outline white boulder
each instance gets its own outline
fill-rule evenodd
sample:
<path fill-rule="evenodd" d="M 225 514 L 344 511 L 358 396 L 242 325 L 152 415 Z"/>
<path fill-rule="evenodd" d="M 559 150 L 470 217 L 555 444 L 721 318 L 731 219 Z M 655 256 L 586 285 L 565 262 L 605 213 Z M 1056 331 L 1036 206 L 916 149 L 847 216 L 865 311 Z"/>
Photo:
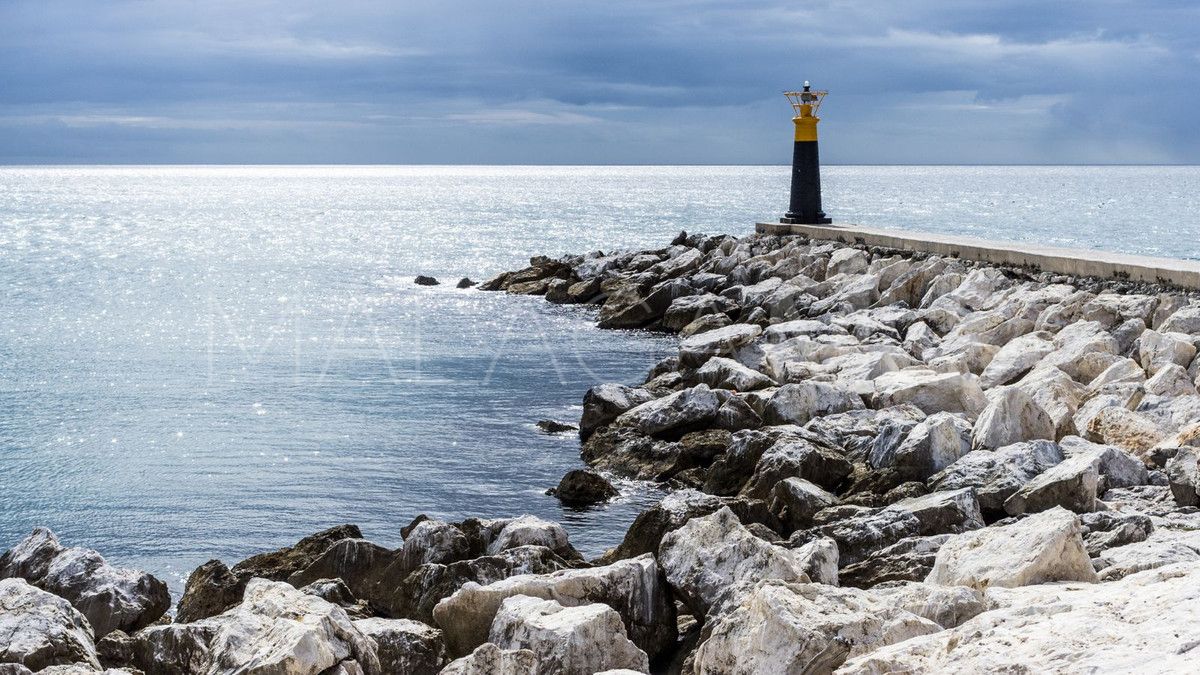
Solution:
<path fill-rule="evenodd" d="M 1059 581 L 1076 581 L 1095 582 L 1097 578 L 1082 540 L 1080 523 L 1077 515 L 1057 507 L 1028 517 L 1010 525 L 989 527 L 964 533 L 952 538 L 940 548 L 926 583 L 946 585 L 960 585 L 983 589 L 994 586 L 1011 587 Z"/>
<path fill-rule="evenodd" d="M 537 656 L 537 672 L 542 675 L 589 675 L 604 670 L 622 668 L 644 673 L 649 671 L 648 656 L 627 638 L 624 625 L 619 614 L 606 605 L 597 603 L 566 607 L 553 600 L 518 595 L 507 598 L 502 602 L 491 627 L 489 641 L 502 649 L 528 649 Z"/>

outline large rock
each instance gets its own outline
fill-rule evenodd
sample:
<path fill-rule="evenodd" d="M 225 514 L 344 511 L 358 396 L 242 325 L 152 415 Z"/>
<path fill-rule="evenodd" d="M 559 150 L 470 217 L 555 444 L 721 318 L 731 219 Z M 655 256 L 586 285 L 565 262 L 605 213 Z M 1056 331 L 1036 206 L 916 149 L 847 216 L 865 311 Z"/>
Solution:
<path fill-rule="evenodd" d="M 1055 350 L 1050 333 L 1040 331 L 1015 338 L 1001 348 L 980 375 L 980 384 L 985 389 L 1014 382 L 1028 372 L 1048 354 Z"/>
<path fill-rule="evenodd" d="M 485 643 L 477 648 L 470 654 L 455 660 L 442 670 L 440 675 L 538 675 L 538 667 L 537 656 L 531 651 L 526 649 L 514 650 L 503 650 L 491 643 Z"/>
<path fill-rule="evenodd" d="M 1200 453 L 1197 448 L 1187 447 L 1180 447 L 1166 465 L 1166 471 L 1172 495 L 1178 505 L 1188 507 L 1200 506 Z"/>
<path fill-rule="evenodd" d="M 1093 567 L 1098 570 L 1098 576 L 1101 581 L 1111 581 L 1144 571 L 1181 563 L 1200 565 L 1200 535 L 1193 531 L 1175 531 L 1157 527 L 1146 539 L 1106 549 L 1093 559 Z"/>
<path fill-rule="evenodd" d="M 958 535 L 943 545 L 937 553 L 934 566 L 925 582 L 946 585 L 962 585 L 982 589 L 992 586 L 1013 587 L 1059 581 L 1096 581 L 1097 577 L 1082 541 L 1080 523 L 1077 515 L 1057 507 L 1028 517 L 1010 525 L 995 526 Z"/>
<path fill-rule="evenodd" d="M 906 537 L 887 547 L 872 553 L 859 562 L 843 567 L 839 572 L 839 581 L 841 585 L 863 588 L 870 588 L 887 582 L 900 581 L 921 581 L 925 579 L 933 567 L 937 551 L 953 535 L 944 534 L 940 535 Z"/>
<path fill-rule="evenodd" d="M 653 557 L 644 555 L 602 567 L 561 571 L 544 575 L 518 575 L 483 586 L 469 582 L 434 608 L 434 620 L 442 628 L 450 655 L 464 655 L 486 641 L 491 624 L 502 601 L 507 597 L 523 595 L 555 600 L 568 607 L 599 602 L 610 606 L 622 616 L 630 639 L 652 658 L 673 644 L 676 636 L 675 613 L 669 590 Z"/>
<path fill-rule="evenodd" d="M 882 374 L 874 380 L 875 393 L 872 399 L 872 407 L 878 409 L 906 403 L 914 405 L 927 414 L 941 412 L 962 413 L 972 420 L 986 407 L 987 402 L 976 376 L 962 373 L 940 373 L 922 370 L 904 370 Z"/>
<path fill-rule="evenodd" d="M 765 413 L 765 421 L 774 424 L 789 424 L 804 425 L 813 418 L 865 408 L 861 396 L 849 390 L 823 382 L 807 381 L 802 383 L 788 384 L 780 387 L 769 400 Z"/>
<path fill-rule="evenodd" d="M 247 584 L 243 603 L 222 614 L 186 624 L 155 625 L 134 635 L 133 665 L 148 672 L 165 675 L 217 672 L 243 672 L 252 664 L 256 672 L 316 675 L 351 660 L 367 675 L 381 673 L 375 642 L 357 629 L 343 609 L 318 597 L 304 593 L 288 584 L 253 578 Z"/>
<path fill-rule="evenodd" d="M 769 499 L 769 508 L 785 527 L 784 535 L 811 525 L 814 516 L 817 512 L 834 505 L 837 499 L 834 495 L 814 483 L 799 477 L 789 477 L 778 482 L 771 491 Z"/>
<path fill-rule="evenodd" d="M 822 445 L 805 440 L 786 440 L 776 443 L 764 452 L 756 463 L 753 473 L 740 492 L 740 496 L 755 499 L 767 499 L 778 482 L 791 477 L 803 478 L 830 490 L 834 490 L 853 469 L 851 463 L 835 451 Z"/>
<path fill-rule="evenodd" d="M 765 375 L 747 367 L 736 361 L 723 357 L 712 357 L 696 371 L 696 378 L 701 382 L 713 388 L 731 389 L 737 391 L 749 391 L 772 386 L 776 383 Z"/>
<path fill-rule="evenodd" d="M 679 353 L 681 364 L 688 367 L 699 367 L 712 356 L 724 356 L 734 353 L 738 348 L 751 342 L 761 334 L 762 327 L 752 324 L 739 323 L 697 334 L 680 341 Z"/>
<path fill-rule="evenodd" d="M 810 532 L 831 538 L 837 542 L 842 566 L 850 565 L 863 560 L 873 553 L 909 537 L 963 532 L 984 526 L 973 488 L 965 488 L 904 499 L 882 509 L 851 517 L 813 528 Z"/>
<path fill-rule="evenodd" d="M 219 614 L 241 603 L 247 579 L 238 579 L 222 561 L 214 559 L 205 563 L 192 572 L 186 583 L 184 593 L 178 605 L 175 620 L 180 623 L 186 623 Z"/>
<path fill-rule="evenodd" d="M 343 539 L 335 544 L 304 569 L 290 576 L 287 581 L 298 588 L 323 579 L 342 579 L 355 596 L 370 597 L 379 575 L 399 558 L 395 552 L 363 539 Z"/>
<path fill-rule="evenodd" d="M 241 579 L 261 578 L 276 581 L 285 581 L 293 574 L 302 570 L 311 564 L 335 543 L 347 538 L 362 539 L 362 534 L 358 527 L 353 525 L 339 525 L 305 537 L 292 546 L 265 553 L 255 555 L 234 565 L 230 570 Z"/>
<path fill-rule="evenodd" d="M 400 619 L 368 618 L 354 621 L 354 625 L 361 633 L 374 641 L 382 673 L 403 673 L 409 675 L 436 675 L 446 664 L 445 646 L 440 631 L 420 622 Z"/>
<path fill-rule="evenodd" d="M 621 544 L 604 556 L 604 560 L 608 562 L 634 557 L 648 553 L 657 553 L 662 538 L 669 532 L 681 527 L 692 518 L 712 514 L 724 505 L 720 498 L 691 489 L 683 489 L 672 492 L 655 504 L 640 513 L 626 532 Z"/>
<path fill-rule="evenodd" d="M 1023 441 L 1043 439 L 1054 440 L 1056 436 L 1055 424 L 1047 412 L 1019 387 L 1005 387 L 993 393 L 991 401 L 978 417 L 972 430 L 972 444 L 975 449 L 995 449 Z"/>
<path fill-rule="evenodd" d="M 877 648 L 941 630 L 941 626 L 905 610 L 893 607 L 863 591 L 820 584 L 798 584 L 768 579 L 749 589 L 735 607 L 716 621 L 709 636 L 696 650 L 694 661 L 696 675 L 712 675 L 732 673 L 829 673 L 847 659 Z"/>
<path fill-rule="evenodd" d="M 1051 441 L 1032 441 L 1003 447 L 993 452 L 981 451 L 968 453 L 929 479 L 928 486 L 934 491 L 960 489 L 969 487 L 974 488 L 981 510 L 988 514 L 1004 514 L 1004 501 L 1034 477 L 1063 460 L 1063 453 L 1059 445 Z"/>
<path fill-rule="evenodd" d="M 907 478 L 922 480 L 950 465 L 971 450 L 971 426 L 962 416 L 950 413 L 936 413 L 910 427 L 908 431 L 900 437 L 898 443 L 876 442 L 867 461 L 876 469 L 895 467 Z"/>
<path fill-rule="evenodd" d="M 54 534 L 45 528 L 38 528 L 0 560 L 0 575 L 12 576 L 19 572 L 31 584 L 66 599 L 87 618 L 98 639 L 116 629 L 130 633 L 150 624 L 163 615 L 170 606 L 170 596 L 166 584 L 152 575 L 141 571 L 112 567 L 97 551 L 81 548 L 62 548 Z"/>
<path fill-rule="evenodd" d="M 556 497 L 566 505 L 575 506 L 586 506 L 605 502 L 620 495 L 609 480 L 597 472 L 584 469 L 576 469 L 567 472 L 560 481 L 557 487 L 547 493 Z"/>
<path fill-rule="evenodd" d="M 1187 368 L 1196 354 L 1196 349 L 1188 335 L 1177 333 L 1164 333 L 1147 329 L 1139 338 L 1139 351 L 1141 365 L 1148 375 L 1152 376 L 1167 365 L 1174 364 Z"/>
<path fill-rule="evenodd" d="M 707 385 L 701 384 L 692 388 L 683 390 L 664 397 L 646 402 L 620 415 L 614 423 L 620 426 L 630 427 L 647 436 L 672 434 L 677 435 L 706 426 L 715 419 L 721 404 L 720 400 Z"/>
<path fill-rule="evenodd" d="M 583 408 L 579 431 L 581 438 L 586 439 L 597 429 L 610 423 L 623 413 L 653 399 L 653 394 L 642 388 L 636 388 L 618 384 L 606 383 L 589 389 L 584 395 Z"/>
<path fill-rule="evenodd" d="M 1178 564 L 1134 575 L 1120 581 L 1106 584 L 1070 584 L 1053 587 L 1052 593 L 1045 586 L 1014 589 L 1003 607 L 979 615 L 956 628 L 882 648 L 846 663 L 839 673 L 910 673 L 1125 672 L 1186 673 L 1195 671 L 1193 648 L 1200 638 L 1200 564 Z"/>
<path fill-rule="evenodd" d="M 1062 507 L 1077 513 L 1085 513 L 1095 510 L 1100 463 L 1099 455 L 1091 453 L 1082 453 L 1068 457 L 1061 462 L 1033 478 L 1005 501 L 1005 510 L 1011 515 L 1040 512 L 1056 507 Z"/>
<path fill-rule="evenodd" d="M 541 546 L 547 548 L 565 559 L 583 559 L 570 543 L 565 529 L 559 524 L 529 515 L 526 515 L 507 521 L 487 546 L 487 554 L 496 555 L 507 550 L 523 546 Z"/>
<path fill-rule="evenodd" d="M 665 535 L 659 549 L 659 562 L 671 586 L 696 615 L 704 616 L 732 585 L 766 579 L 809 582 L 802 561 L 791 551 L 758 538 L 742 525 L 730 509 L 725 506 L 712 515 L 692 519 L 682 527 Z"/>
<path fill-rule="evenodd" d="M 8 578 L 0 581 L 0 663 L 22 664 L 34 672 L 53 665 L 82 664 L 99 669 L 92 629 L 83 615 L 64 599 L 34 587 L 21 578 Z"/>
<path fill-rule="evenodd" d="M 490 628 L 490 642 L 504 649 L 530 649 L 537 657 L 537 672 L 544 675 L 589 675 L 609 669 L 625 668 L 648 673 L 649 667 L 648 656 L 628 639 L 620 615 L 606 605 L 597 603 L 565 607 L 554 600 L 518 595 L 504 599 Z"/>

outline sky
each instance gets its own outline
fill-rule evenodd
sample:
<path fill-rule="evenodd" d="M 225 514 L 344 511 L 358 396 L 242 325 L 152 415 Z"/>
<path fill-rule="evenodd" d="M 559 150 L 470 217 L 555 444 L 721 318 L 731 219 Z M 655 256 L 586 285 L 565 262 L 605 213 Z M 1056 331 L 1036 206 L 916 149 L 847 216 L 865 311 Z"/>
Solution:
<path fill-rule="evenodd" d="M 1195 0 L 947 0 L 872 2 L 857 0 L 758 1 L 424 0 L 236 0 L 0 0 L 0 163 L 162 163 L 783 164 L 790 161 L 791 111 L 781 93 L 807 80 L 830 93 L 821 111 L 821 158 L 829 164 L 985 164 L 1200 163 L 1200 3 Z"/>

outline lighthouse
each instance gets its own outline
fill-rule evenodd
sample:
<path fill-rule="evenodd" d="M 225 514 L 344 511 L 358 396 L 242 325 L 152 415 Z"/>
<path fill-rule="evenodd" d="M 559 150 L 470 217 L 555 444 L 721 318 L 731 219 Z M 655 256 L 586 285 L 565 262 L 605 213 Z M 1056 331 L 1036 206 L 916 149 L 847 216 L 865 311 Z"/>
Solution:
<path fill-rule="evenodd" d="M 820 119 L 815 115 L 827 93 L 823 91 L 813 91 L 809 82 L 805 80 L 802 91 L 784 92 L 794 111 L 794 140 L 789 209 L 779 222 L 787 224 L 826 224 L 832 222 L 822 211 L 817 126 Z"/>

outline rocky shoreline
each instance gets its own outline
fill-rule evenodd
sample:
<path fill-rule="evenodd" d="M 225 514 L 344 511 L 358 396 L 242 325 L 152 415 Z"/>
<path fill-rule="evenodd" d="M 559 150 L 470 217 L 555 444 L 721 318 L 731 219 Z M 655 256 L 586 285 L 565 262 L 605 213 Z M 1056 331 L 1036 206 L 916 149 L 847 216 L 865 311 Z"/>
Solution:
<path fill-rule="evenodd" d="M 780 236 L 679 235 L 666 249 L 534 259 L 528 268 L 499 275 L 477 287 L 597 307 L 600 326 L 678 332 L 679 353 L 654 366 L 642 384 L 602 383 L 585 393 L 579 428 L 584 469 L 572 471 L 551 492 L 570 505 L 603 502 L 617 494 L 609 477 L 654 481 L 671 492 L 636 518 L 621 544 L 591 562 L 576 551 L 561 525 L 529 516 L 448 523 L 420 516 L 406 527 L 398 550 L 372 544 L 353 525 L 335 527 L 230 566 L 214 559 L 193 572 L 172 618 L 166 585 L 148 573 L 111 567 L 97 551 L 64 547 L 49 530 L 37 529 L 0 558 L 0 664 L 0 673 L 453 673 L 490 674 L 634 672 L 676 673 L 1105 672 L 1192 672 L 1200 643 L 1200 357 L 1200 298 L 1184 290 L 1093 279 L 1073 279 L 934 256 Z"/>

